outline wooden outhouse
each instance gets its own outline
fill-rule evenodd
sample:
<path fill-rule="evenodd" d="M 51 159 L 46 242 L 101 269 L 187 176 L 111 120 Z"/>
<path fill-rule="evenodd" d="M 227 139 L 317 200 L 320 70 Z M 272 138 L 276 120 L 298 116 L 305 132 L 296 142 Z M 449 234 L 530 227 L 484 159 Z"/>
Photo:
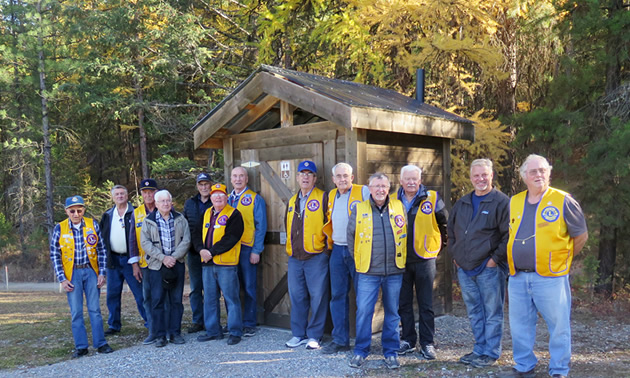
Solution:
<path fill-rule="evenodd" d="M 450 210 L 450 146 L 453 139 L 474 139 L 474 129 L 471 121 L 396 92 L 376 87 L 263 65 L 253 73 L 209 113 L 193 126 L 195 149 L 223 149 L 226 183 L 230 187 L 229 177 L 232 167 L 242 166 L 248 169 L 250 187 L 265 198 L 268 208 L 268 230 L 259 268 L 259 323 L 289 328 L 290 303 L 287 289 L 287 256 L 285 249 L 284 213 L 289 199 L 297 191 L 296 168 L 300 161 L 307 159 L 314 161 L 318 169 L 316 186 L 326 190 L 334 188 L 331 170 L 337 162 L 348 162 L 354 169 L 355 183 L 366 184 L 370 174 L 379 171 L 388 175 L 392 183 L 392 192 L 399 187 L 399 169 L 410 162 L 422 168 L 422 182 L 430 188 L 438 191 Z M 436 314 L 450 312 L 452 304 L 451 262 L 443 250 L 438 259 L 434 295 L 434 310 Z M 380 327 L 378 314 L 373 327 Z"/>

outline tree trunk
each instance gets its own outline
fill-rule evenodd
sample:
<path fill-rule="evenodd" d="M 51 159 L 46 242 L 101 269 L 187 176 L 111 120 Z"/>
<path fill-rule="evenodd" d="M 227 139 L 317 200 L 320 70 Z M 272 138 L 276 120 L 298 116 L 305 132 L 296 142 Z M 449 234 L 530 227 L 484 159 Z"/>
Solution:
<path fill-rule="evenodd" d="M 47 100 L 45 77 L 45 64 L 43 46 L 43 34 L 42 30 L 43 26 L 41 7 L 41 1 L 37 1 L 38 22 L 39 22 L 37 42 L 38 48 L 39 70 L 40 94 L 41 99 L 42 125 L 44 149 L 45 178 L 46 186 L 46 226 L 49 236 L 51 238 L 54 225 L 53 200 L 53 186 L 51 162 L 51 148 Z"/>
<path fill-rule="evenodd" d="M 612 295 L 612 284 L 614 273 L 616 254 L 617 229 L 603 226 L 600 229 L 599 255 L 598 280 L 595 288 L 596 292 L 603 293 L 608 295 Z"/>
<path fill-rule="evenodd" d="M 140 83 L 138 78 L 134 78 L 134 84 L 138 106 L 137 114 L 138 120 L 139 139 L 139 143 L 141 163 L 141 167 L 142 175 L 143 179 L 150 177 L 149 166 L 148 167 L 147 140 L 146 131 L 144 125 L 144 108 L 143 91 Z"/>

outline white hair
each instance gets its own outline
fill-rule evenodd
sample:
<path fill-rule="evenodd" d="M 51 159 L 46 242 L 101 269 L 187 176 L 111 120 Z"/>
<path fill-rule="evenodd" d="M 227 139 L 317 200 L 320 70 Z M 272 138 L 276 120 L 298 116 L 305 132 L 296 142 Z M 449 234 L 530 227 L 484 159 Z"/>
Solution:
<path fill-rule="evenodd" d="M 542 162 L 543 168 L 546 168 L 550 173 L 552 169 L 552 167 L 547 160 L 547 159 L 542 156 L 535 154 L 530 154 L 525 160 L 519 169 L 520 174 L 522 178 L 522 179 L 526 179 L 526 177 L 528 166 L 529 163 L 535 160 L 539 160 Z"/>
<path fill-rule="evenodd" d="M 162 199 L 160 198 L 166 197 L 170 200 L 172 200 L 172 196 L 170 192 L 168 190 L 162 189 L 164 190 L 160 190 L 155 193 L 154 198 L 155 201 L 158 202 Z"/>
<path fill-rule="evenodd" d="M 421 168 L 415 165 L 411 164 L 404 166 L 401 169 L 400 174 L 401 178 L 403 176 L 405 172 L 410 171 L 417 171 L 419 175 L 420 179 L 421 178 L 422 170 Z"/>
<path fill-rule="evenodd" d="M 475 166 L 480 166 L 488 168 L 489 168 L 491 172 L 493 169 L 493 165 L 492 161 L 488 159 L 483 158 L 481 159 L 476 159 L 472 161 L 470 168 L 470 169 L 472 173 L 472 168 Z"/>
<path fill-rule="evenodd" d="M 332 174 L 334 177 L 336 173 L 336 169 L 339 167 L 344 167 L 348 170 L 350 175 L 352 175 L 353 171 L 353 167 L 348 164 L 344 162 L 343 162 L 336 164 L 332 169 Z"/>

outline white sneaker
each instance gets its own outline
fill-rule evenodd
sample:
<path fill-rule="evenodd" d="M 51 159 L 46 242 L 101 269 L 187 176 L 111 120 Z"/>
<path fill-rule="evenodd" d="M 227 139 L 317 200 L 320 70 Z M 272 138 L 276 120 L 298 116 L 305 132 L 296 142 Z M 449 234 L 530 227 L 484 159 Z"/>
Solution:
<path fill-rule="evenodd" d="M 320 347 L 320 343 L 317 339 L 309 338 L 306 347 L 306 349 L 319 349 Z"/>
<path fill-rule="evenodd" d="M 286 346 L 290 348 L 295 348 L 302 345 L 306 344 L 308 341 L 306 338 L 292 337 L 290 340 L 285 343 Z"/>

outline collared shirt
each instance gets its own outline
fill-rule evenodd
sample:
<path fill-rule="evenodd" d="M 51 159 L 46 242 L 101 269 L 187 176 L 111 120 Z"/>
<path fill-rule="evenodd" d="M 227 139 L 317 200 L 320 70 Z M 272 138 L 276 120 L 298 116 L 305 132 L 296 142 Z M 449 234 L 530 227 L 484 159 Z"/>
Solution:
<path fill-rule="evenodd" d="M 59 241 L 61 237 L 61 227 L 58 223 L 54 229 L 50 244 L 50 254 L 55 274 L 59 282 L 65 281 L 67 279 L 64 272 L 62 261 L 62 253 Z M 74 259 L 74 266 L 78 265 L 89 264 L 89 259 L 83 235 L 83 228 L 86 224 L 82 218 L 81 224 L 77 226 L 72 224 L 71 230 L 73 234 L 75 254 Z M 99 235 L 98 242 L 96 247 L 97 251 L 97 256 L 100 275 L 105 275 L 106 269 L 106 255 L 104 243 L 100 235 L 100 229 L 98 222 L 94 222 L 94 231 Z"/>
<path fill-rule="evenodd" d="M 407 200 L 406 194 L 405 193 L 403 189 L 402 192 L 399 196 L 399 198 L 403 204 L 404 207 L 406 212 L 409 212 L 416 198 L 420 197 L 421 195 L 425 195 L 426 197 L 425 187 L 421 185 L 419 189 L 416 193 L 412 198 L 411 200 Z"/>
<path fill-rule="evenodd" d="M 298 197 L 300 209 L 300 216 L 302 217 L 304 214 L 304 212 L 308 198 L 312 192 L 315 187 L 314 185 L 304 197 L 301 190 L 298 191 Z"/>
<path fill-rule="evenodd" d="M 159 230 L 160 234 L 160 238 L 164 254 L 169 256 L 173 253 L 175 249 L 174 222 L 174 217 L 171 211 L 169 215 L 168 221 L 164 219 L 158 210 L 156 213 L 156 220 Z"/>
<path fill-rule="evenodd" d="M 259 254 L 264 250 L 264 241 L 267 229 L 267 220 L 266 203 L 263 197 L 259 195 L 257 195 L 253 210 L 254 218 L 254 225 L 255 229 L 254 234 L 254 243 L 252 247 L 252 252 Z M 236 193 L 233 189 L 228 198 L 228 204 L 236 209 L 239 201 L 244 192 L 248 190 L 247 185 L 240 193 Z"/>

